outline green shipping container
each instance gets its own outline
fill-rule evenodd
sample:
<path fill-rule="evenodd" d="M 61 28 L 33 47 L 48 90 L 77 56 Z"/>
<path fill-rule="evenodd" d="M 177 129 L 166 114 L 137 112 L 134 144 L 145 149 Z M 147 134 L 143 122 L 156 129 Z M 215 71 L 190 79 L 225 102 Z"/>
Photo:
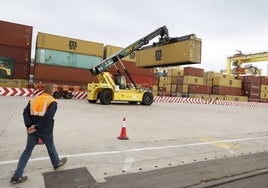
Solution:
<path fill-rule="evenodd" d="M 36 63 L 52 65 L 63 66 L 76 68 L 80 68 L 89 69 L 96 65 L 100 63 L 102 59 L 101 57 L 86 55 L 73 53 L 60 51 L 45 49 L 37 48 L 36 53 L 35 61 Z"/>
<path fill-rule="evenodd" d="M 0 56 L 0 78 L 13 78 L 14 76 L 14 59 L 6 57 Z"/>

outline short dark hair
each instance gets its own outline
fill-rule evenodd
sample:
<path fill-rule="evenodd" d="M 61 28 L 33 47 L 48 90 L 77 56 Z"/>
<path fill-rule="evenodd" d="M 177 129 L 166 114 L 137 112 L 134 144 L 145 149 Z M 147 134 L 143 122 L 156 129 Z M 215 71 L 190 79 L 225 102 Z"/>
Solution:
<path fill-rule="evenodd" d="M 54 84 L 46 84 L 44 88 L 44 93 L 53 94 L 53 93 L 55 86 Z"/>

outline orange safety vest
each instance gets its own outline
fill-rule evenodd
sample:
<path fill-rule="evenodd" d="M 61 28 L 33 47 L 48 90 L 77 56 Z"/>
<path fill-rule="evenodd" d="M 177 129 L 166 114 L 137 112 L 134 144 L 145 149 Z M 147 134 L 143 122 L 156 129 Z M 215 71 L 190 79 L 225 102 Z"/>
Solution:
<path fill-rule="evenodd" d="M 39 96 L 30 100 L 30 111 L 31 115 L 36 116 L 44 116 L 48 107 L 51 103 L 56 101 L 51 95 L 44 93 Z"/>

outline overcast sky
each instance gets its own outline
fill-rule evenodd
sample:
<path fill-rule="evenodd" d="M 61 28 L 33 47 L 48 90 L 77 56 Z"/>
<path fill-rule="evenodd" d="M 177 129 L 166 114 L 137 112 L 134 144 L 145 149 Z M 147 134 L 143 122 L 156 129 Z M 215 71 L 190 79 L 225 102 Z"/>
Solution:
<path fill-rule="evenodd" d="M 248 53 L 268 51 L 268 1 L 264 0 L 175 0 L 167 0 L 163 1 L 149 0 L 60 0 L 9 0 L 1 2 L 1 20 L 13 22 L 33 26 L 33 45 L 35 43 L 37 32 L 42 32 L 97 42 L 124 47 L 132 43 L 156 29 L 164 25 L 168 27 L 170 36 L 172 37 L 195 33 L 198 37 L 202 39 L 202 61 L 200 67 L 205 69 L 205 71 L 219 71 L 226 68 L 226 57 L 235 54 L 236 50 L 240 50 L 244 53 Z M 256 63 L 253 65 L 262 68 L 266 72 L 267 62 L 262 63 Z"/>

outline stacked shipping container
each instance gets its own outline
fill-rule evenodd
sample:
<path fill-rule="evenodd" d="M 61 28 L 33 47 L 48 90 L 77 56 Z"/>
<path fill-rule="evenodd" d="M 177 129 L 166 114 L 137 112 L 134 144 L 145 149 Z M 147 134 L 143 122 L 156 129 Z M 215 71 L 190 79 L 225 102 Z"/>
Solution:
<path fill-rule="evenodd" d="M 268 78 L 266 77 L 262 77 L 261 80 L 260 99 L 261 102 L 268 102 Z"/>
<path fill-rule="evenodd" d="M 0 21 L 0 66 L 1 70 L 0 73 L 1 82 L 0 86 L 7 87 L 28 87 L 28 79 L 29 81 L 29 87 L 41 87 L 46 83 L 54 83 L 60 85 L 81 86 L 79 87 L 86 88 L 88 82 L 97 82 L 96 77 L 90 73 L 89 69 L 101 62 L 101 60 L 121 50 L 123 48 L 110 45 L 108 45 L 103 48 L 103 44 L 94 42 L 71 38 L 39 32 L 37 36 L 35 55 L 35 59 L 33 63 L 31 63 L 31 53 L 32 27 L 8 22 Z M 134 81 L 141 86 L 150 87 L 153 85 L 157 84 L 157 77 L 152 68 L 145 69 L 136 67 L 135 63 L 136 59 L 135 52 L 123 59 L 123 64 L 131 75 Z M 117 73 L 114 67 L 107 70 L 113 74 Z M 124 73 L 123 68 L 119 66 L 120 72 Z M 9 78 L 8 81 L 3 79 L 4 78 Z M 130 81 L 127 77 L 127 81 L 130 82 Z"/>
<path fill-rule="evenodd" d="M 173 96 L 177 96 L 178 83 L 182 82 L 179 79 L 182 74 L 183 76 L 183 70 L 179 69 L 171 69 L 164 73 L 165 75 L 159 77 L 159 81 L 158 86 L 154 86 L 153 89 L 153 94 L 155 95 L 159 95 L 161 96 L 166 95 Z"/>
<path fill-rule="evenodd" d="M 221 95 L 231 95 L 240 96 L 241 94 L 241 80 L 238 80 L 231 76 L 225 75 L 224 75 L 220 77 L 214 77 L 213 79 L 212 94 Z"/>
<path fill-rule="evenodd" d="M 85 89 L 88 82 L 97 82 L 96 77 L 90 74 L 89 69 L 101 62 L 101 60 L 121 50 L 123 48 L 106 44 L 104 48 L 102 43 L 98 43 L 44 33 L 38 32 L 37 39 L 34 66 L 30 67 L 32 32 L 33 27 L 24 25 L 2 21 L 0 19 L 0 86 L 13 87 L 27 87 L 29 77 L 32 84 L 43 84 L 48 82 L 63 85 L 79 86 Z M 131 54 L 122 60 L 123 66 L 117 66 L 120 72 L 126 75 L 123 70 L 126 68 L 135 82 L 141 86 L 152 88 L 154 95 L 180 96 L 186 94 L 191 97 L 214 98 L 232 100 L 243 100 L 268 102 L 268 77 L 243 76 L 237 79 L 232 76 L 225 75 L 213 72 L 206 72 L 202 69 L 190 67 L 186 67 L 183 69 L 169 69 L 164 76 L 158 78 L 154 68 L 148 68 L 159 63 L 159 66 L 174 65 L 188 63 L 201 63 L 201 56 L 197 56 L 201 53 L 201 39 L 182 41 L 165 46 L 160 50 L 157 46 L 150 49 L 146 49 Z M 119 72 L 112 66 L 108 71 L 115 75 Z M 190 51 L 183 51 L 188 48 Z M 136 65 L 145 68 L 138 68 Z M 129 83 L 130 79 L 126 76 Z"/>
<path fill-rule="evenodd" d="M 163 46 L 152 46 L 152 48 L 145 48 L 136 52 L 137 55 L 136 60 L 136 65 L 139 67 L 153 67 L 157 66 L 159 67 L 163 66 L 193 64 L 197 64 L 201 63 L 201 39 L 195 38 L 189 38 L 191 39 L 187 39 L 168 44 Z"/>
<path fill-rule="evenodd" d="M 185 67 L 184 70 L 183 86 L 182 91 L 183 93 L 196 94 L 210 94 L 211 92 L 211 87 L 204 85 L 204 70 L 199 68 L 187 67 Z"/>
<path fill-rule="evenodd" d="M 199 68 L 190 67 L 186 67 L 183 69 L 168 69 L 166 76 L 160 76 L 159 79 L 158 87 L 154 87 L 154 93 L 159 95 L 172 96 L 184 96 L 196 98 L 201 98 L 206 99 L 213 98 L 217 99 L 228 100 L 247 101 L 249 97 L 241 95 L 242 87 L 242 81 L 230 75 L 225 75 L 220 73 L 212 72 L 204 72 L 204 70 Z M 263 88 L 267 88 L 264 85 Z M 176 83 L 176 85 L 173 84 Z"/>
<path fill-rule="evenodd" d="M 243 87 L 242 89 L 243 95 L 248 96 L 250 102 L 251 101 L 256 101 L 258 102 L 260 98 L 261 84 L 261 77 L 251 76 L 244 76 L 243 78 L 242 76 L 243 82 Z"/>
<path fill-rule="evenodd" d="M 19 24 L 12 23 L 0 20 L 0 73 L 1 85 L 5 85 L 5 83 L 14 83 L 9 85 L 16 87 L 18 82 L 21 87 L 21 84 L 27 87 L 28 83 L 30 63 L 31 59 L 31 54 L 32 32 L 32 26 L 23 25 Z"/>
<path fill-rule="evenodd" d="M 71 85 L 80 86 L 86 88 L 87 83 L 92 81 L 96 81 L 95 77 L 90 74 L 89 69 L 98 64 L 102 60 L 103 50 L 103 44 L 94 42 L 71 38 L 39 32 L 37 36 L 36 49 L 34 70 L 32 75 L 33 81 L 36 84 L 51 82 L 62 85 Z"/>

